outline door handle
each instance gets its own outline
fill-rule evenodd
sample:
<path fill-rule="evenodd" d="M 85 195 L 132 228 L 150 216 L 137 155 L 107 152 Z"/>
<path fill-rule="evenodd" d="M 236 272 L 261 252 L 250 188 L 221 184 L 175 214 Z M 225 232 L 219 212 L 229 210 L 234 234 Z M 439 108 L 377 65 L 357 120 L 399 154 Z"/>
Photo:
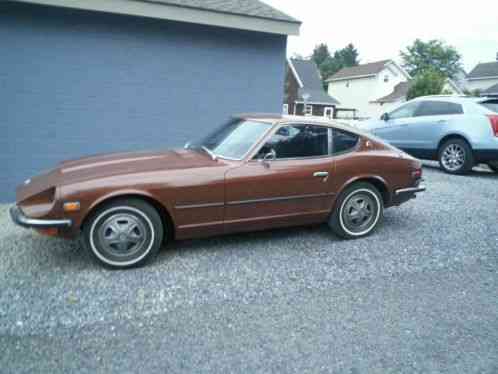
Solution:
<path fill-rule="evenodd" d="M 447 123 L 447 120 L 438 120 L 437 123 L 442 124 Z"/>
<path fill-rule="evenodd" d="M 313 175 L 313 177 L 326 178 L 329 176 L 329 173 L 325 171 L 318 171 L 320 172 L 315 172 Z"/>

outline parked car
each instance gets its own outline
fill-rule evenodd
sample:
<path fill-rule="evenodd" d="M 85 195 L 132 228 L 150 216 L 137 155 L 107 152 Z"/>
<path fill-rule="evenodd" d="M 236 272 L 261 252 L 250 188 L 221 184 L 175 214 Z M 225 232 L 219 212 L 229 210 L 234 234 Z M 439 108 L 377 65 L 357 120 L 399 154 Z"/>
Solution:
<path fill-rule="evenodd" d="M 358 123 L 357 127 L 371 132 L 393 145 L 418 158 L 439 161 L 441 167 L 445 172 L 453 174 L 466 174 L 478 163 L 486 163 L 493 171 L 498 172 L 498 98 L 481 98 L 454 96 L 426 96 L 409 101 L 392 112 L 383 114 L 380 120 L 371 120 Z"/>
<path fill-rule="evenodd" d="M 11 208 L 12 220 L 21 226 L 34 228 L 46 234 L 72 238 L 81 234 L 84 244 L 99 262 L 111 267 L 123 268 L 141 265 L 155 256 L 164 240 L 190 238 L 279 227 L 327 222 L 334 232 L 344 238 L 358 238 L 370 234 L 382 220 L 384 208 L 400 205 L 425 189 L 420 183 L 422 171 L 420 161 L 356 129 L 322 119 L 265 115 L 242 115 L 235 117 L 202 140 L 187 145 L 185 149 L 155 152 L 110 154 L 63 162 L 57 168 L 28 180 L 17 189 L 17 204 Z"/>

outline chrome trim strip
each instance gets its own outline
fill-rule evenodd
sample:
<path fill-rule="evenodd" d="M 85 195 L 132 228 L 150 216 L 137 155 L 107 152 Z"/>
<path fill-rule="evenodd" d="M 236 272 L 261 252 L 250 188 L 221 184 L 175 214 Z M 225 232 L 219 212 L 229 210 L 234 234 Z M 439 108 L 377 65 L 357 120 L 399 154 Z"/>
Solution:
<path fill-rule="evenodd" d="M 9 211 L 12 221 L 16 224 L 22 227 L 29 228 L 46 228 L 65 227 L 69 227 L 72 225 L 72 221 L 69 219 L 51 220 L 39 219 L 27 217 L 17 205 L 13 205 Z"/>
<path fill-rule="evenodd" d="M 224 206 L 224 203 L 222 202 L 216 202 L 218 203 L 213 203 L 197 204 L 177 205 L 176 204 L 175 209 L 181 210 L 184 209 L 206 208 L 211 207 L 219 207 Z"/>
<path fill-rule="evenodd" d="M 289 196 L 270 198 L 252 199 L 248 200 L 232 201 L 227 202 L 227 205 L 240 205 L 245 204 L 262 203 L 267 202 L 282 201 L 302 199 L 311 198 L 331 196 L 335 193 L 320 193 L 318 194 L 313 194 L 299 195 Z"/>
<path fill-rule="evenodd" d="M 423 186 L 415 187 L 405 188 L 396 190 L 395 193 L 397 195 L 405 193 L 413 193 L 422 192 L 426 190 L 426 187 L 422 185 Z"/>

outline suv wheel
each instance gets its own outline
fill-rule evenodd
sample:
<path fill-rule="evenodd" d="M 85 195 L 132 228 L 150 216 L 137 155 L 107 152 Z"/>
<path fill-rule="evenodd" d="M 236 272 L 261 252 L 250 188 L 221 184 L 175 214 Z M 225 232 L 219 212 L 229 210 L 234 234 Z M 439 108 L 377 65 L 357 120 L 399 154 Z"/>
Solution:
<path fill-rule="evenodd" d="M 488 163 L 489 168 L 496 173 L 498 173 L 498 160 L 496 161 L 492 161 Z"/>
<path fill-rule="evenodd" d="M 121 269 L 140 266 L 154 258 L 160 249 L 163 240 L 164 230 L 160 217 L 156 209 L 144 201 L 137 199 L 124 199 L 111 202 L 98 209 L 88 220 L 83 229 L 83 239 L 85 246 L 100 263 L 111 268 Z"/>
<path fill-rule="evenodd" d="M 360 182 L 348 187 L 339 197 L 335 208 L 331 215 L 328 223 L 333 232 L 339 236 L 346 239 L 353 239 L 367 236 L 373 232 L 383 218 L 383 201 L 382 197 L 376 188 L 369 183 Z"/>
<path fill-rule="evenodd" d="M 449 174 L 466 174 L 471 171 L 471 170 L 474 165 L 474 161 L 472 149 L 464 139 L 454 138 L 447 141 L 440 147 L 439 154 L 439 162 L 442 169 Z"/>

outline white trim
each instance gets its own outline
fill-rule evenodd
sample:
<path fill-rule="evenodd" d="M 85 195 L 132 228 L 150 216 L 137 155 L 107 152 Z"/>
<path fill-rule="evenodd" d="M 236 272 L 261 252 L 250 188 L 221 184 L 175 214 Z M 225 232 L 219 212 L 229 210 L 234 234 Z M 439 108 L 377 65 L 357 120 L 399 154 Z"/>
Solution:
<path fill-rule="evenodd" d="M 466 80 L 470 81 L 473 80 L 481 80 L 494 79 L 498 79 L 498 76 L 482 76 L 484 77 L 470 78 L 467 77 Z"/>
<path fill-rule="evenodd" d="M 160 3 L 148 2 L 132 0 L 26 0 L 14 0 L 19 2 L 30 3 L 94 11 L 137 16 L 183 22 L 238 29 L 271 33 L 285 35 L 299 35 L 300 23 L 226 13 L 207 10 L 190 8 Z"/>
<path fill-rule="evenodd" d="M 334 104 L 329 102 L 319 102 L 307 100 L 306 102 L 307 104 L 318 105 L 332 106 L 336 106 L 338 104 Z M 304 104 L 304 101 L 300 100 L 295 101 L 296 104 Z"/>
<path fill-rule="evenodd" d="M 289 113 L 289 105 L 286 103 L 284 103 L 282 108 L 282 112 L 284 115 L 288 115 Z"/>
<path fill-rule="evenodd" d="M 331 118 L 333 117 L 334 107 L 325 107 L 324 110 L 324 115 L 322 115 L 326 118 Z M 327 111 L 329 110 L 331 111 L 330 116 L 327 115 Z"/>
<path fill-rule="evenodd" d="M 393 65 L 404 75 L 407 80 L 410 80 L 411 78 L 410 74 L 400 65 L 393 60 L 391 60 L 385 64 L 385 67 L 388 67 L 388 65 Z"/>
<path fill-rule="evenodd" d="M 456 91 L 458 95 L 462 95 L 463 93 L 463 92 L 453 80 L 449 78 L 447 78 L 446 83 L 447 83 L 451 86 L 452 86 L 455 91 Z"/>
<path fill-rule="evenodd" d="M 294 66 L 293 65 L 292 60 L 289 58 L 287 58 L 287 62 L 298 84 L 300 88 L 304 88 L 304 86 L 299 76 L 296 71 Z"/>
<path fill-rule="evenodd" d="M 330 78 L 325 82 L 340 81 L 353 79 L 357 79 L 369 77 L 374 77 L 377 75 L 375 74 L 367 74 L 365 75 L 361 75 L 351 76 L 336 78 Z"/>
<path fill-rule="evenodd" d="M 313 116 L 313 104 L 311 104 L 307 103 L 304 107 L 303 115 L 304 114 L 306 116 Z M 308 109 L 309 109 L 310 113 L 308 113 Z"/>
<path fill-rule="evenodd" d="M 370 77 L 374 77 L 378 75 L 382 70 L 377 73 L 371 74 L 359 75 L 349 76 L 337 78 L 330 78 L 325 82 L 339 81 L 343 80 L 356 79 Z M 389 68 L 389 65 L 392 65 L 401 72 L 401 73 L 407 80 L 411 79 L 411 77 L 409 73 L 401 66 L 393 60 L 390 60 L 384 64 L 384 68 Z"/>

